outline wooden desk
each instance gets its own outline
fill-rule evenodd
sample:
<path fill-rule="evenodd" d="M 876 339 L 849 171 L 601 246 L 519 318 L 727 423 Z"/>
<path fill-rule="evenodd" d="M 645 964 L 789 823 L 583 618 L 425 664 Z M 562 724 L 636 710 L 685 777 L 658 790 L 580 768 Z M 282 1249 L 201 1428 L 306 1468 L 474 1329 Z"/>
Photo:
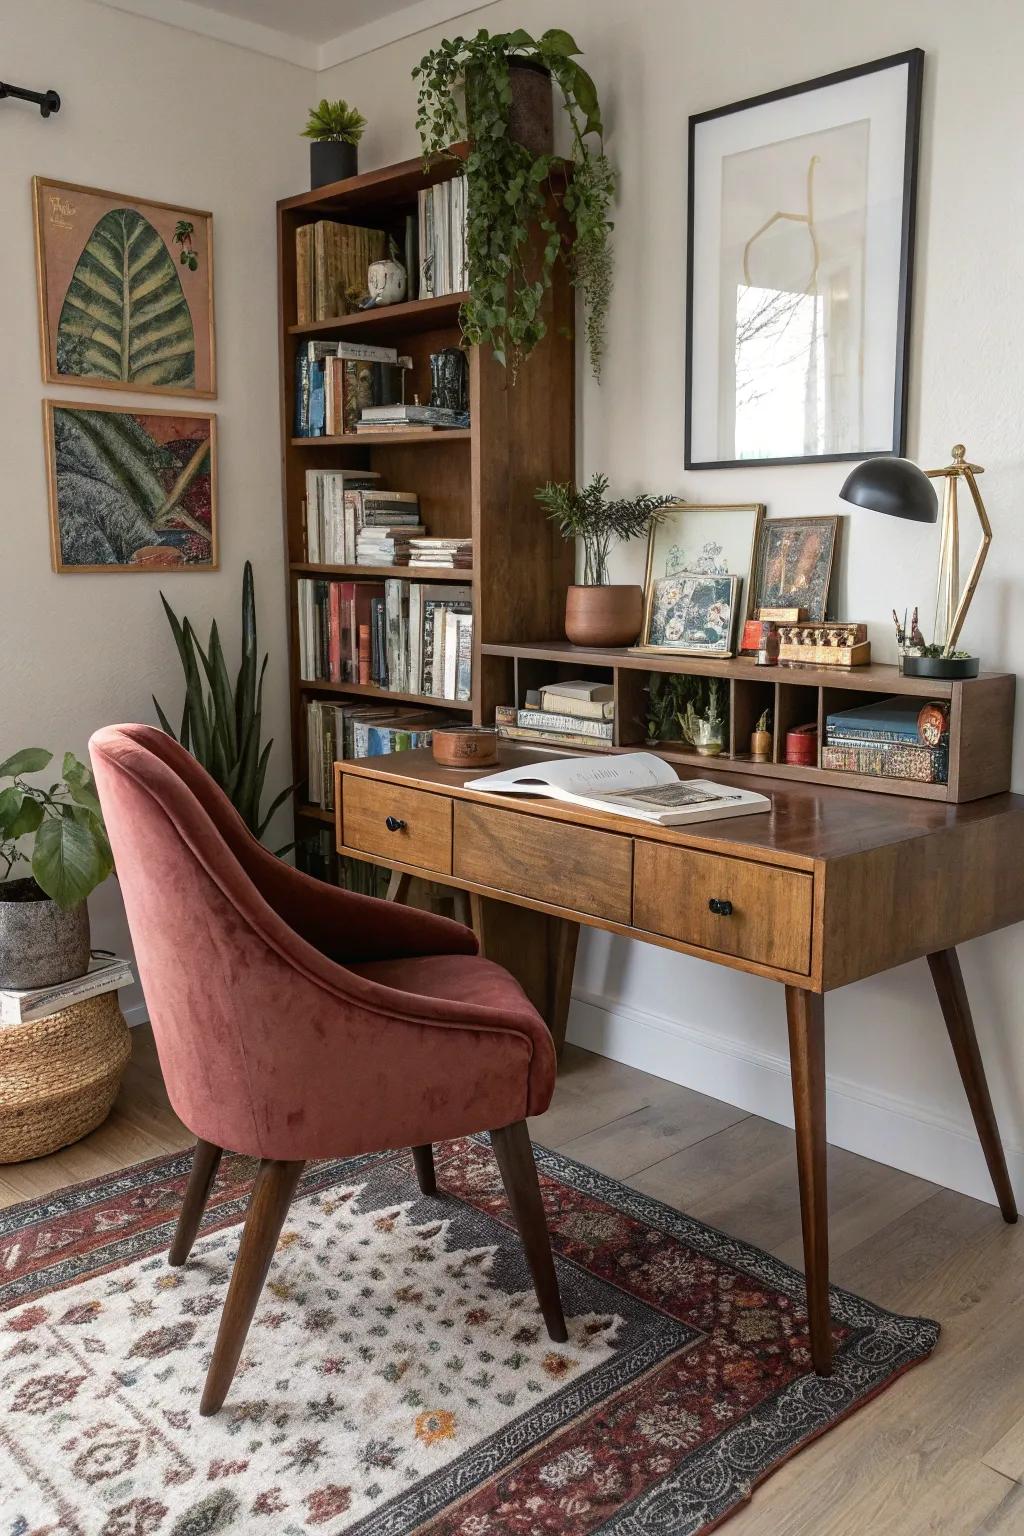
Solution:
<path fill-rule="evenodd" d="M 392 896 L 402 900 L 410 878 L 418 874 L 469 893 L 472 920 L 486 952 L 514 970 L 562 1045 L 579 924 L 598 927 L 773 979 L 785 985 L 813 1363 L 820 1374 L 831 1370 L 832 1344 L 829 1327 L 824 1024 L 825 992 L 926 955 L 1003 1216 L 1013 1222 L 1017 1215 L 955 946 L 1024 918 L 1024 797 L 1005 793 L 959 805 L 767 779 L 759 786 L 773 798 L 772 813 L 681 828 L 656 828 L 639 821 L 567 807 L 549 799 L 500 798 L 463 788 L 466 772 L 440 769 L 426 750 L 335 765 L 338 852 L 393 869 Z M 546 753 L 502 743 L 501 766 L 544 760 Z M 715 770 L 715 781 L 743 783 Z"/>

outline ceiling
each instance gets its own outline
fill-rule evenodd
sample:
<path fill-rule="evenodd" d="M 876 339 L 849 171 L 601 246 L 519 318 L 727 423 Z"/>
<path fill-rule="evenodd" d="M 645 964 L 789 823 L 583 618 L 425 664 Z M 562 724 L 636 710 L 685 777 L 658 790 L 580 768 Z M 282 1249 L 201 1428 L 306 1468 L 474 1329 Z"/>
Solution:
<path fill-rule="evenodd" d="M 324 70 L 405 37 L 493 4 L 494 0 L 393 0 L 100 0 L 109 6 L 314 69 Z"/>

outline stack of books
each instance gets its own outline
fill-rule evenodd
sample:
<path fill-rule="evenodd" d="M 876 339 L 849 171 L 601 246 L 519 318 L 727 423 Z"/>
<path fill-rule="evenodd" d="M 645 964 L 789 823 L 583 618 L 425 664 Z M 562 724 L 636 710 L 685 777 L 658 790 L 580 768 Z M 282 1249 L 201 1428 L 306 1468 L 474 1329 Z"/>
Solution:
<path fill-rule="evenodd" d="M 473 562 L 473 539 L 448 538 L 425 536 L 414 536 L 410 541 L 410 562 L 411 567 L 445 569 L 469 569 Z"/>
<path fill-rule="evenodd" d="M 410 539 L 412 535 L 426 533 L 422 523 L 408 526 L 396 525 L 370 527 L 358 533 L 356 541 L 356 563 L 360 565 L 375 566 L 408 565 L 410 560 Z"/>
<path fill-rule="evenodd" d="M 297 437 L 337 436 L 356 432 L 363 412 L 368 409 L 402 410 L 405 377 L 412 364 L 410 357 L 399 355 L 396 348 L 344 341 L 311 341 L 299 347 L 296 356 L 296 370 L 293 435 Z"/>
<path fill-rule="evenodd" d="M 467 246 L 467 200 L 465 175 L 459 175 L 418 192 L 419 295 L 421 299 L 465 292 L 469 286 Z"/>
<path fill-rule="evenodd" d="M 297 324 L 303 325 L 346 314 L 359 307 L 360 302 L 368 296 L 368 268 L 371 263 L 386 257 L 386 232 L 346 224 L 331 220 L 320 220 L 295 230 Z"/>
<path fill-rule="evenodd" d="M 82 976 L 49 986 L 30 989 L 0 989 L 0 1026 L 10 1026 L 42 1019 L 85 1000 L 133 984 L 135 978 L 129 961 L 112 956 L 104 956 L 91 959 L 88 971 Z"/>
<path fill-rule="evenodd" d="M 378 432 L 396 432 L 408 430 L 427 431 L 439 431 L 469 427 L 469 413 L 438 406 L 403 403 L 400 398 L 394 401 L 369 401 L 361 411 L 356 426 L 357 433 Z"/>
<path fill-rule="evenodd" d="M 359 560 L 359 536 L 370 533 L 380 535 L 382 540 L 391 537 L 410 539 L 426 532 L 420 518 L 418 494 L 381 489 L 377 472 L 353 470 L 316 470 L 306 471 L 306 503 L 305 507 L 307 559 L 312 563 L 353 564 Z M 390 564 L 389 559 L 368 562 Z"/>
<path fill-rule="evenodd" d="M 935 731 L 935 742 L 925 743 L 918 730 L 923 701 L 914 698 L 893 697 L 830 714 L 826 718 L 821 764 L 823 769 L 875 777 L 904 779 L 932 783 L 946 783 L 948 779 L 948 714 L 946 729 Z M 940 714 L 945 712 L 945 706 L 938 706 Z"/>
<path fill-rule="evenodd" d="M 397 709 L 391 705 L 367 705 L 363 703 L 343 703 L 314 699 L 306 703 L 307 787 L 308 802 L 330 811 L 335 805 L 333 764 L 339 760 L 382 755 L 429 746 L 434 728 L 452 722 L 439 719 L 436 713 L 409 708 Z"/>
<path fill-rule="evenodd" d="M 610 750 L 614 739 L 613 685 L 585 680 L 572 680 L 547 685 L 539 690 L 531 690 L 526 693 L 525 707 L 499 706 L 496 711 L 496 726 L 499 735 L 516 739 L 544 741 L 568 747 L 602 750 Z"/>
<path fill-rule="evenodd" d="M 303 681 L 370 684 L 389 691 L 468 702 L 472 691 L 472 615 L 471 588 L 459 585 L 435 586 L 394 578 L 379 582 L 302 578 L 298 583 L 299 665 Z"/>

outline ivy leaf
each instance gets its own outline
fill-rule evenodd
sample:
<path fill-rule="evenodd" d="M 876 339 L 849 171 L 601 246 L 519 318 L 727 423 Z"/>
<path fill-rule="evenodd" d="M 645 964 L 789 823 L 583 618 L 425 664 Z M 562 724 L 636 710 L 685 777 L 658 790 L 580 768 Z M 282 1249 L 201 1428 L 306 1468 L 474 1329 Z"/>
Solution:
<path fill-rule="evenodd" d="M 46 768 L 54 755 L 43 748 L 26 748 L 15 753 L 0 764 L 0 777 L 10 777 L 39 772 Z"/>

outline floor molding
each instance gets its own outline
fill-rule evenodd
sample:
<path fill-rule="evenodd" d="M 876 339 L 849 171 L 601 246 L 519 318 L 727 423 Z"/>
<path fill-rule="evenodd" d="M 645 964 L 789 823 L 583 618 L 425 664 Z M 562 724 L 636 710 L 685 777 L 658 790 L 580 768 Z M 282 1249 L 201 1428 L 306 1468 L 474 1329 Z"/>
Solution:
<path fill-rule="evenodd" d="M 576 1045 L 716 1098 L 781 1124 L 793 1125 L 790 1079 L 787 1059 L 605 996 L 574 990 L 566 1038 Z M 883 1094 L 830 1074 L 827 1081 L 828 1140 L 833 1144 L 991 1204 L 996 1203 L 984 1158 L 968 1115 L 960 1124 L 899 1096 Z M 1024 1150 L 1005 1145 L 1007 1164 L 1019 1200 L 1024 1189 Z"/>

